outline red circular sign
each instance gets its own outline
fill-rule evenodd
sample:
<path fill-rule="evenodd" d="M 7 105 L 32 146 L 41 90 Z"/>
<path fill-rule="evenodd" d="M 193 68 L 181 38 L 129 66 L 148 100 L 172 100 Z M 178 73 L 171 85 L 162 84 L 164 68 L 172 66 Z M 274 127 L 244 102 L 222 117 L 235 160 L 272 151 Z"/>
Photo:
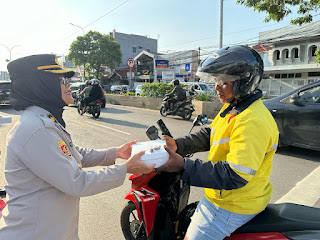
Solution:
<path fill-rule="evenodd" d="M 135 66 L 135 62 L 133 58 L 129 58 L 128 57 L 127 62 L 128 67 L 133 68 Z"/>

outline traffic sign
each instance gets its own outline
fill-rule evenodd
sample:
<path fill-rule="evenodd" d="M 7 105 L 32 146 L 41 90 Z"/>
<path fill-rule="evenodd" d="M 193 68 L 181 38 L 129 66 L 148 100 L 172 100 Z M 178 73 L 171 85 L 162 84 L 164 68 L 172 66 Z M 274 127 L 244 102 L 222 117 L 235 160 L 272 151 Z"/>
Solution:
<path fill-rule="evenodd" d="M 185 70 L 186 72 L 190 71 L 190 63 L 186 63 L 185 66 Z"/>
<path fill-rule="evenodd" d="M 128 57 L 127 62 L 128 67 L 133 68 L 135 66 L 135 62 L 133 58 L 129 58 Z"/>

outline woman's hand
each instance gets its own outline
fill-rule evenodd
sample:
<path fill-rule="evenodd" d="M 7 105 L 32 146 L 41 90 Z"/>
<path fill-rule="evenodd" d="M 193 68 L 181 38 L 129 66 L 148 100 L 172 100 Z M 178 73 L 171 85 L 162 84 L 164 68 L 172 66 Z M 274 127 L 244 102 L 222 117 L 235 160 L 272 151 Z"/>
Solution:
<path fill-rule="evenodd" d="M 166 141 L 166 146 L 174 152 L 176 152 L 177 148 L 177 147 L 176 143 L 174 139 L 166 135 L 165 135 L 161 138 Z"/>
<path fill-rule="evenodd" d="M 116 158 L 128 159 L 131 155 L 132 145 L 133 144 L 137 143 L 137 140 L 136 140 L 129 142 L 118 147 L 117 146 L 116 154 Z"/>
<path fill-rule="evenodd" d="M 131 157 L 126 161 L 127 169 L 127 173 L 135 174 L 143 173 L 145 174 L 150 172 L 153 171 L 156 164 L 154 164 L 150 166 L 146 164 L 141 160 L 141 156 L 145 154 L 145 151 L 140 151 Z"/>

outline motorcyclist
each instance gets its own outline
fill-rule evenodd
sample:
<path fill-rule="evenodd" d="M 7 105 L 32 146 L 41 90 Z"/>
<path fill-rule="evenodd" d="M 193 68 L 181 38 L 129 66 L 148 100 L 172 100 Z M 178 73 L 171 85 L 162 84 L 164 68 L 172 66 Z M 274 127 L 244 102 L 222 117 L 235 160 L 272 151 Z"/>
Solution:
<path fill-rule="evenodd" d="M 81 106 L 83 109 L 84 105 L 84 101 L 83 99 L 89 97 L 89 95 L 91 91 L 92 87 L 92 83 L 91 80 L 86 80 L 85 83 L 86 87 L 83 90 L 79 95 L 80 99 L 82 99 L 81 101 Z"/>
<path fill-rule="evenodd" d="M 203 80 L 215 80 L 215 88 L 220 100 L 224 105 L 209 127 L 205 127 L 193 134 L 175 139 L 164 136 L 170 156 L 168 162 L 158 170 L 171 172 L 181 171 L 181 179 L 189 185 L 203 187 L 205 195 L 199 203 L 190 223 L 185 239 L 192 240 L 212 239 L 221 240 L 228 236 L 238 228 L 250 220 L 265 208 L 270 200 L 272 192 L 272 186 L 269 179 L 272 167 L 272 161 L 277 147 L 279 134 L 276 124 L 272 116 L 261 100 L 262 94 L 258 87 L 263 75 L 263 62 L 259 54 L 254 50 L 245 46 L 233 46 L 219 49 L 200 64 L 197 75 Z M 180 156 L 202 151 L 209 151 L 206 161 L 198 159 L 194 161 Z"/>
<path fill-rule="evenodd" d="M 195 89 L 195 87 L 193 84 L 190 88 L 189 92 L 190 96 L 193 96 L 198 95 L 198 94 Z"/>
<path fill-rule="evenodd" d="M 180 101 L 184 101 L 186 98 L 186 92 L 180 85 L 180 81 L 177 79 L 175 79 L 174 81 L 173 79 L 174 89 L 169 93 L 165 95 L 169 97 L 168 102 L 167 110 L 168 108 L 170 111 L 174 111 L 174 104 Z"/>
<path fill-rule="evenodd" d="M 91 80 L 87 80 L 86 82 L 85 80 L 85 84 L 86 86 L 83 90 L 79 95 L 79 96 L 83 96 L 84 98 L 88 97 L 90 93 L 92 88 L 92 84 Z"/>
<path fill-rule="evenodd" d="M 103 96 L 103 92 L 101 87 L 99 83 L 100 83 L 98 79 L 94 79 L 92 82 L 92 88 L 90 92 L 88 97 L 83 100 L 85 107 L 89 105 L 89 103 L 94 101 L 97 100 L 101 99 Z"/>

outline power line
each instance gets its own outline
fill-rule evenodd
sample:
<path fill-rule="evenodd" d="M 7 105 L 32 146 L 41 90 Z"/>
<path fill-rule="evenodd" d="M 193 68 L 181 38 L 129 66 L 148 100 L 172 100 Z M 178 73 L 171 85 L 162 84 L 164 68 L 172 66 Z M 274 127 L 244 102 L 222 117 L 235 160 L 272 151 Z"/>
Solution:
<path fill-rule="evenodd" d="M 91 25 L 107 15 L 115 10 L 119 8 L 123 5 L 127 3 L 129 0 L 128 0 L 124 2 L 119 5 L 105 14 L 100 17 L 84 27 L 85 28 Z"/>
<path fill-rule="evenodd" d="M 274 24 L 269 24 L 261 27 L 257 27 L 243 30 L 235 32 L 230 32 L 222 35 L 224 36 L 236 34 L 241 33 L 247 32 L 253 30 L 264 28 L 280 24 L 280 23 L 272 23 Z M 178 46 L 190 43 L 201 41 L 209 39 L 216 38 L 217 36 L 216 34 L 215 36 L 194 40 L 188 42 L 180 43 L 172 45 L 170 45 L 162 47 L 163 48 L 171 47 L 174 46 Z M 283 21 L 282 23 L 290 23 L 290 21 Z M 313 17 L 320 15 L 320 13 L 318 14 L 313 15 Z"/>
<path fill-rule="evenodd" d="M 128 0 L 126 0 L 126 1 L 122 3 L 106 13 L 90 23 L 84 27 L 83 28 L 83 29 L 86 28 L 94 23 L 98 21 L 102 18 L 114 11 L 122 6 L 128 2 L 130 1 Z M 63 39 L 66 39 L 74 35 L 78 32 L 81 30 L 79 30 L 70 35 Z"/>

